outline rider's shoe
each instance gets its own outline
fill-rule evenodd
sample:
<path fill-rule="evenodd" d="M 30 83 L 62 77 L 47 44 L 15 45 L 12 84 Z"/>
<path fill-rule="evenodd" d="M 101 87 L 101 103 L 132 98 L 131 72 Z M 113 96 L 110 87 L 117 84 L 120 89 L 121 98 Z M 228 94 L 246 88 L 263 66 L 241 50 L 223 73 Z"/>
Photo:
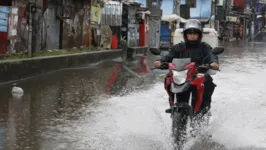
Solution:
<path fill-rule="evenodd" d="M 165 110 L 165 113 L 171 113 L 173 111 L 171 110 L 173 109 L 169 108 Z"/>

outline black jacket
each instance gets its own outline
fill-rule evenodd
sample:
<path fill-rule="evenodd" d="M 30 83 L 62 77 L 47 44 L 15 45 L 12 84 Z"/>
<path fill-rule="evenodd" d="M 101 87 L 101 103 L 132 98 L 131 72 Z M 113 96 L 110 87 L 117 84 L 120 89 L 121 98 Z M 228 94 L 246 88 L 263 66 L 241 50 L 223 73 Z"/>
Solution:
<path fill-rule="evenodd" d="M 201 65 L 204 58 L 204 64 L 209 64 L 214 62 L 218 63 L 218 58 L 217 56 L 212 54 L 212 47 L 208 44 L 204 42 L 202 42 L 196 47 L 188 46 L 184 43 L 181 43 L 174 45 L 168 55 L 164 56 L 161 58 L 161 62 L 168 62 L 168 63 L 172 62 L 173 58 L 191 58 L 192 63 L 193 62 L 196 62 L 197 65 Z"/>

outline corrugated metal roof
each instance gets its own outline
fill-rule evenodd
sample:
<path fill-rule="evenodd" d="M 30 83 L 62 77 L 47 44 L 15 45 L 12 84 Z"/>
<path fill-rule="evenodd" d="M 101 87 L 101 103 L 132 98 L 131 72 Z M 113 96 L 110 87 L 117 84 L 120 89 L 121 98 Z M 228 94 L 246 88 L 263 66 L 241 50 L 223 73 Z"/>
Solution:
<path fill-rule="evenodd" d="M 103 25 L 116 26 L 121 26 L 122 24 L 122 14 L 123 8 L 122 10 L 123 4 L 121 3 L 106 3 L 103 9 L 102 9 L 103 11 L 102 16 L 102 20 L 101 20 Z"/>

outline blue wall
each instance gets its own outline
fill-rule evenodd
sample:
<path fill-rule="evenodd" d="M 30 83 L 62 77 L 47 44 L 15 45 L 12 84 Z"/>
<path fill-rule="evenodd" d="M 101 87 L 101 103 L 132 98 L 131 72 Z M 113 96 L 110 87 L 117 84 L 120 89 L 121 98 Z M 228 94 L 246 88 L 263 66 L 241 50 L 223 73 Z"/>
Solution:
<path fill-rule="evenodd" d="M 190 8 L 190 17 L 193 18 L 210 18 L 211 16 L 211 0 L 196 0 L 197 4 L 196 2 L 196 8 Z M 185 4 L 185 0 L 181 0 L 180 2 L 181 4 Z"/>

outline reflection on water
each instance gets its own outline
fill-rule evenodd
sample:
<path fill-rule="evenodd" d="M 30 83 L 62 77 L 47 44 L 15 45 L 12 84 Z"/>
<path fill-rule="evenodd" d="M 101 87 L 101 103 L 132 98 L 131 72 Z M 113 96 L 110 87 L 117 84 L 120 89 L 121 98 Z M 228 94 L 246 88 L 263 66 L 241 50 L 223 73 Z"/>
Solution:
<path fill-rule="evenodd" d="M 64 123 L 64 120 L 78 120 L 84 113 L 82 108 L 89 107 L 95 107 L 100 104 L 98 99 L 106 99 L 109 94 L 119 94 L 126 85 L 128 80 L 144 82 L 142 80 L 138 79 L 120 65 L 108 62 L 91 68 L 79 70 L 78 69 L 61 71 L 62 72 L 53 73 L 26 81 L 22 81 L 17 85 L 23 88 L 24 92 L 24 96 L 20 100 L 12 98 L 11 92 L 12 84 L 6 85 L 0 88 L 0 145 L 0 149 L 6 150 L 33 149 L 48 149 L 49 141 L 44 135 L 51 131 L 49 127 Z M 131 65 L 131 69 L 137 66 L 136 65 Z"/>

